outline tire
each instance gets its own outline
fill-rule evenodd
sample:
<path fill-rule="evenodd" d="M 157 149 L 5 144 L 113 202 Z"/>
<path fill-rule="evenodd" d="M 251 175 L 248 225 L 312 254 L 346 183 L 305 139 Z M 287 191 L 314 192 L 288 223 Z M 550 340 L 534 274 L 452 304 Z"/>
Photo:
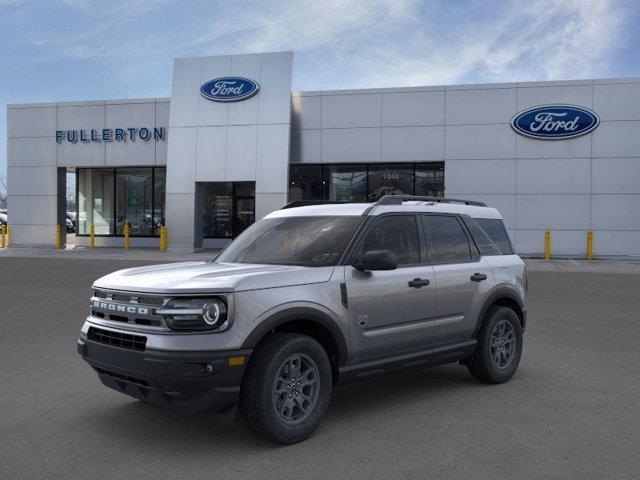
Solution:
<path fill-rule="evenodd" d="M 321 345 L 311 337 L 292 333 L 273 333 L 258 345 L 251 358 L 241 386 L 239 409 L 243 420 L 255 433 L 264 438 L 282 444 L 294 444 L 306 439 L 317 429 L 325 414 L 329 404 L 332 386 L 332 370 L 327 354 Z M 301 375 L 296 379 L 295 374 Z"/>
<path fill-rule="evenodd" d="M 476 351 L 467 367 L 472 376 L 485 382 L 497 384 L 506 382 L 516 373 L 521 357 L 523 344 L 522 327 L 518 316 L 511 308 L 502 306 L 493 306 L 488 310 L 477 338 L 478 343 Z M 506 341 L 511 337 L 511 342 Z"/>

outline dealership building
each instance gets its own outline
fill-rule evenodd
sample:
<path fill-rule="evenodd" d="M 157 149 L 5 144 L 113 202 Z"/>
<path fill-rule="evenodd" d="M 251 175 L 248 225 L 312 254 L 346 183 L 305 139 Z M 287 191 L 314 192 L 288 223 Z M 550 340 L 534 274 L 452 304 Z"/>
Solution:
<path fill-rule="evenodd" d="M 8 105 L 7 117 L 8 183 L 8 218 L 13 246 L 55 245 L 56 225 L 65 225 L 67 172 L 75 172 L 77 193 L 76 244 L 87 245 L 92 226 L 98 246 L 121 246 L 126 225 L 133 246 L 158 247 L 160 226 L 166 225 L 168 249 L 179 252 L 222 246 L 256 220 L 294 200 L 366 202 L 394 193 L 474 199 L 500 209 L 517 252 L 527 255 L 542 255 L 546 229 L 551 231 L 552 255 L 584 257 L 587 249 L 587 233 L 592 230 L 594 257 L 640 257 L 640 79 L 615 79 L 291 92 L 293 52 L 279 52 L 175 59 L 170 98 L 154 98 Z"/>

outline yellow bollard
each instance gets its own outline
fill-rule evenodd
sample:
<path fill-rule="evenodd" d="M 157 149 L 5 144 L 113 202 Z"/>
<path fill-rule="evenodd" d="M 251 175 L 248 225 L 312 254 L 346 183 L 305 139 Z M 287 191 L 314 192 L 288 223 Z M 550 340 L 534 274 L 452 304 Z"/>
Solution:
<path fill-rule="evenodd" d="M 124 229 L 124 247 L 125 251 L 128 251 L 129 249 L 129 228 L 128 224 L 125 224 Z"/>
<path fill-rule="evenodd" d="M 546 230 L 545 233 L 545 246 L 544 259 L 548 261 L 551 257 L 551 251 L 550 234 L 550 230 Z"/>
<path fill-rule="evenodd" d="M 166 249 L 166 227 L 161 225 L 160 230 L 160 251 L 165 253 Z"/>
<path fill-rule="evenodd" d="M 588 230 L 587 235 L 587 260 L 592 260 L 593 256 L 593 232 L 590 230 Z"/>
<path fill-rule="evenodd" d="M 8 223 L 6 226 L 6 245 L 7 247 L 10 246 L 11 242 L 11 231 L 10 226 Z"/>
<path fill-rule="evenodd" d="M 6 225 L 1 225 L 0 228 L 0 233 L 1 241 L 0 245 L 3 249 L 5 247 L 6 243 Z"/>
<path fill-rule="evenodd" d="M 55 242 L 55 248 L 57 249 L 61 249 L 62 241 L 62 234 L 61 225 L 56 225 Z"/>
<path fill-rule="evenodd" d="M 95 229 L 93 223 L 90 227 L 90 248 L 93 249 L 95 248 Z"/>

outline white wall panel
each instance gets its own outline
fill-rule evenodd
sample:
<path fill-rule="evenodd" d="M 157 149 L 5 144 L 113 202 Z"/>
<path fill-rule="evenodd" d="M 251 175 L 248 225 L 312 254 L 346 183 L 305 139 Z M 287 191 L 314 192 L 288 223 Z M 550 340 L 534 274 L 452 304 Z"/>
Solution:
<path fill-rule="evenodd" d="M 200 89 L 201 85 L 213 79 L 231 75 L 232 56 L 217 56 L 202 58 L 202 62 L 201 71 L 198 75 L 199 80 L 197 86 L 193 86 L 189 87 L 196 93 L 197 119 L 196 123 L 202 126 L 209 126 L 226 125 L 228 122 L 229 103 L 217 102 L 211 101 L 203 97 L 200 93 Z"/>
<path fill-rule="evenodd" d="M 601 194 L 599 195 L 593 195 L 591 201 L 592 229 L 607 230 L 640 230 L 640 194 L 632 195 L 609 195 Z"/>
<path fill-rule="evenodd" d="M 353 95 L 322 95 L 322 127 L 326 129 L 333 128 L 370 127 L 376 127 L 381 125 L 381 96 L 377 94 L 357 94 Z"/>
<path fill-rule="evenodd" d="M 589 228 L 590 195 L 568 195 L 540 194 L 538 195 L 517 195 L 516 202 L 517 229 L 540 229 L 585 230 Z"/>
<path fill-rule="evenodd" d="M 263 218 L 267 214 L 279 209 L 286 205 L 288 201 L 286 193 L 256 193 L 255 198 L 256 208 L 255 216 L 256 220 Z"/>
<path fill-rule="evenodd" d="M 640 256 L 640 231 L 593 231 L 593 248 L 594 256 Z"/>
<path fill-rule="evenodd" d="M 257 125 L 236 126 L 228 125 L 227 130 L 226 157 L 226 181 L 248 181 L 256 179 L 257 143 Z M 280 171 L 281 176 L 283 171 Z"/>
<path fill-rule="evenodd" d="M 640 193 L 640 157 L 634 158 L 595 158 L 592 160 L 593 164 L 592 182 L 593 188 L 593 193 Z"/>
<path fill-rule="evenodd" d="M 199 127 L 197 137 L 197 147 L 196 162 L 195 181 L 200 182 L 216 182 L 226 181 L 226 156 L 227 126 L 213 126 L 211 127 Z"/>
<path fill-rule="evenodd" d="M 195 128 L 183 128 L 177 127 L 170 129 L 171 140 L 168 145 L 168 159 L 173 159 L 167 163 L 167 171 L 166 186 L 167 198 L 169 193 L 192 194 L 195 192 L 195 168 L 196 142 L 197 132 Z M 187 216 L 190 212 L 182 212 Z"/>
<path fill-rule="evenodd" d="M 42 137 L 38 138 L 11 138 L 7 139 L 7 162 L 8 166 L 39 166 L 44 167 L 57 165 L 57 147 L 54 137 Z"/>
<path fill-rule="evenodd" d="M 593 133 L 593 157 L 640 157 L 640 121 L 616 121 L 614 122 L 602 122 L 599 126 Z"/>
<path fill-rule="evenodd" d="M 321 150 L 321 145 L 322 131 L 318 129 L 319 130 L 291 130 L 291 149 L 290 158 L 292 163 L 298 163 L 302 162 L 307 163 L 319 163 L 322 161 Z"/>
<path fill-rule="evenodd" d="M 383 127 L 381 134 L 381 157 L 382 161 L 421 161 L 444 160 L 444 127 L 440 126 L 416 126 L 414 127 Z"/>
<path fill-rule="evenodd" d="M 261 193 L 287 193 L 288 189 L 288 175 L 282 175 L 283 170 L 288 173 L 289 143 L 289 135 L 290 129 L 288 125 L 280 124 L 275 124 L 271 125 L 258 125 L 256 176 L 256 192 Z"/>
<path fill-rule="evenodd" d="M 492 125 L 477 125 L 445 126 L 445 154 L 447 159 L 481 159 L 516 158 L 516 141 L 515 136 L 508 125 L 496 124 Z"/>
<path fill-rule="evenodd" d="M 381 157 L 380 147 L 381 139 L 381 128 L 346 128 L 344 129 L 323 129 L 322 134 L 322 160 L 324 163 L 345 162 L 373 162 L 380 161 Z"/>
<path fill-rule="evenodd" d="M 294 96 L 292 99 L 292 129 L 317 129 L 321 128 L 322 122 L 321 96 Z"/>
<path fill-rule="evenodd" d="M 586 256 L 586 231 L 582 230 L 553 230 L 551 233 L 551 256 Z M 517 252 L 526 255 L 542 256 L 544 253 L 544 246 L 545 230 L 541 229 L 535 230 L 521 230 L 516 231 L 515 247 Z"/>
<path fill-rule="evenodd" d="M 12 245 L 29 246 L 46 246 L 55 247 L 55 230 L 56 232 L 55 220 L 53 220 L 51 224 L 29 225 L 11 224 L 11 241 Z"/>
<path fill-rule="evenodd" d="M 446 162 L 445 173 L 445 180 L 446 192 L 465 192 L 465 198 L 467 193 L 496 194 L 515 193 L 515 160 L 511 159 L 505 160 L 450 160 Z"/>
<path fill-rule="evenodd" d="M 77 167 L 81 167 L 104 166 L 106 163 L 105 142 L 84 142 L 70 143 L 65 141 L 57 145 L 58 166 Z"/>
<path fill-rule="evenodd" d="M 58 106 L 58 130 L 83 130 L 88 133 L 92 129 L 99 131 L 105 128 L 106 102 L 101 102 L 98 104 L 71 105 Z M 132 125 L 127 125 L 122 128 L 125 128 Z"/>
<path fill-rule="evenodd" d="M 570 104 L 591 108 L 593 99 L 592 90 L 592 86 L 589 84 L 585 85 L 572 85 L 556 86 L 544 85 L 529 87 L 519 87 L 517 94 L 517 110 L 520 111 L 536 106 L 555 103 Z"/>
<path fill-rule="evenodd" d="M 444 125 L 444 119 L 445 91 L 427 91 L 422 92 L 385 93 L 381 97 L 381 118 L 382 126 L 410 126 L 433 125 Z"/>
<path fill-rule="evenodd" d="M 446 94 L 446 121 L 447 125 L 456 124 L 475 124 L 508 123 L 516 111 L 516 88 L 495 88 L 493 89 L 471 90 L 449 90 Z"/>
<path fill-rule="evenodd" d="M 228 103 L 228 125 L 250 125 L 258 123 L 258 108 L 260 95 L 259 94 L 242 101 Z M 250 55 L 233 55 L 231 61 L 231 75 L 236 76 L 249 78 L 261 84 L 262 55 L 258 54 L 252 54 Z M 217 103 L 211 102 L 203 98 L 201 101 L 209 103 Z M 203 79 L 203 83 L 207 80 Z"/>
<path fill-rule="evenodd" d="M 170 106 L 169 102 L 156 102 L 156 127 L 165 127 L 165 136 L 164 140 L 155 142 L 155 164 L 161 166 L 166 165 L 167 161 L 167 155 L 169 116 Z"/>
<path fill-rule="evenodd" d="M 198 118 L 198 105 L 200 97 L 202 62 L 202 58 L 181 58 L 174 61 L 170 110 L 170 126 L 193 126 L 197 124 Z"/>
<path fill-rule="evenodd" d="M 564 158 L 582 158 L 591 156 L 591 135 L 587 135 L 571 139 L 551 141 L 553 140 L 540 140 L 532 139 L 515 134 L 513 134 L 517 139 L 517 154 L 518 158 L 551 158 L 555 159 Z"/>
<path fill-rule="evenodd" d="M 613 120 L 640 120 L 640 82 L 635 83 L 602 85 L 594 85 L 593 90 L 593 107 L 602 121 Z"/>
<path fill-rule="evenodd" d="M 8 195 L 57 195 L 57 167 L 18 167 L 10 166 L 7 168 L 8 186 Z"/>
<path fill-rule="evenodd" d="M 275 52 L 277 53 L 262 54 L 261 92 L 258 94 L 259 106 L 258 124 L 271 124 L 276 123 L 291 124 L 291 92 L 292 72 L 293 52 Z"/>
<path fill-rule="evenodd" d="M 55 133 L 57 129 L 57 107 L 52 106 L 48 107 L 28 108 L 13 108 L 9 107 L 7 110 L 7 137 L 55 137 Z"/>
<path fill-rule="evenodd" d="M 543 159 L 517 160 L 516 190 L 521 194 L 530 193 L 576 193 L 583 194 L 590 193 L 591 185 L 591 162 L 589 158 L 574 159 L 566 158 L 562 159 Z"/>
<path fill-rule="evenodd" d="M 57 221 L 57 195 L 8 195 L 8 201 L 9 221 L 10 225 L 55 225 Z"/>
<path fill-rule="evenodd" d="M 460 198 L 484 202 L 487 206 L 498 209 L 503 217 L 505 224 L 508 229 L 515 229 L 515 204 L 515 195 L 511 194 L 488 194 L 459 192 L 446 190 L 445 192 L 445 196 L 456 198 Z"/>

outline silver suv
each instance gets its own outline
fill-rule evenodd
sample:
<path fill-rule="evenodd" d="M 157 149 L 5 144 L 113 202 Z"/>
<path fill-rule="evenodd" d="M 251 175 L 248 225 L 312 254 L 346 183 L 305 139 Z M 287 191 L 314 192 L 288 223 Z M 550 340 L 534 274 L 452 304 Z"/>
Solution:
<path fill-rule="evenodd" d="M 332 386 L 407 367 L 461 362 L 476 379 L 499 384 L 513 377 L 521 356 L 526 318 L 525 304 L 526 274 L 522 260 L 515 255 L 499 211 L 478 202 L 428 197 L 385 196 L 374 204 L 288 205 L 252 225 L 212 261 L 176 263 L 127 269 L 107 275 L 95 282 L 88 315 L 77 343 L 79 353 L 94 368 L 104 385 L 150 403 L 216 412 L 230 421 L 238 408 L 247 424 L 259 435 L 286 445 L 304 440 L 317 428 L 329 405 Z"/>

